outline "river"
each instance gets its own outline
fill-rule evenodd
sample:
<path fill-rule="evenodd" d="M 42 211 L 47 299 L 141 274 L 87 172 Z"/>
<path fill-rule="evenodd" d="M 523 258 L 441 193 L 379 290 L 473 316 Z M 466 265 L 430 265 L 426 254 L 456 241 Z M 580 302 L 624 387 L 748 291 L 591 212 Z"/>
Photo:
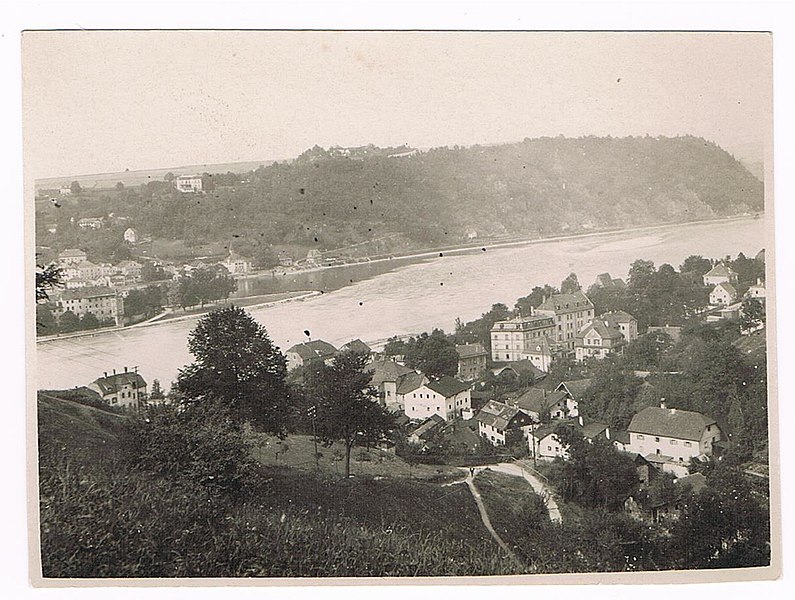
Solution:
<path fill-rule="evenodd" d="M 309 331 L 313 339 L 323 339 L 337 345 L 357 337 L 367 341 L 380 340 L 396 334 L 418 333 L 438 326 L 450 332 L 457 317 L 467 321 L 478 317 L 498 301 L 512 307 L 516 299 L 529 293 L 534 286 L 546 283 L 557 285 L 572 271 L 577 273 L 580 282 L 586 289 L 602 271 L 624 279 L 632 261 L 641 258 L 677 266 L 691 253 L 715 258 L 740 252 L 753 257 L 765 244 L 765 220 L 749 218 L 584 236 L 421 259 L 403 259 L 331 269 L 276 278 L 269 277 L 244 282 L 242 292 L 255 294 L 292 289 L 319 289 L 324 294 L 303 300 L 250 310 L 251 314 L 266 327 L 272 339 L 283 349 L 307 339 L 303 331 Z M 187 337 L 199 317 L 133 329 L 100 333 L 93 336 L 37 342 L 37 388 L 42 389 L 67 388 L 87 384 L 108 370 L 136 367 L 149 383 L 157 377 L 166 389 L 175 378 L 180 367 L 192 362 L 187 347 Z"/>

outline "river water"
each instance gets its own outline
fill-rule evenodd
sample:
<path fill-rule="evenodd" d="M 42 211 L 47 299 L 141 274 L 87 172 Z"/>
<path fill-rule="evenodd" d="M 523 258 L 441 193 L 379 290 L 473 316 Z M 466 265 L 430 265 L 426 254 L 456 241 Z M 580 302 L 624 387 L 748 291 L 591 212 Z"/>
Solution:
<path fill-rule="evenodd" d="M 572 271 L 577 273 L 580 282 L 586 289 L 602 271 L 624 279 L 631 263 L 638 258 L 677 266 L 691 253 L 715 258 L 742 252 L 751 257 L 765 246 L 765 224 L 763 218 L 680 225 L 636 231 L 585 236 L 422 259 L 403 259 L 283 276 L 269 276 L 240 283 L 242 295 L 302 289 L 323 290 L 323 295 L 273 306 L 250 309 L 251 314 L 265 326 L 274 342 L 283 349 L 307 339 L 304 330 L 308 330 L 313 339 L 323 339 L 337 345 L 357 337 L 369 342 L 398 334 L 416 333 L 438 327 L 451 331 L 457 316 L 466 321 L 476 318 L 498 301 L 512 307 L 516 299 L 529 293 L 534 286 L 549 283 L 557 286 Z M 176 377 L 179 368 L 191 362 L 186 339 L 199 317 L 147 327 L 101 333 L 94 336 L 45 341 L 37 344 L 37 388 L 56 389 L 88 384 L 105 371 L 137 366 L 148 383 L 157 377 L 166 389 Z"/>

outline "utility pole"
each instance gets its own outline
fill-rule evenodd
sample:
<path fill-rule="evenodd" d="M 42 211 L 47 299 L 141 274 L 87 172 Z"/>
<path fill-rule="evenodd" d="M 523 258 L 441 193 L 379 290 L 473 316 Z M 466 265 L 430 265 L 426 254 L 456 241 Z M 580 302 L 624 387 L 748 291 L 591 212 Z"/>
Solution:
<path fill-rule="evenodd" d="M 534 419 L 531 418 L 531 431 L 533 454 L 533 460 L 534 470 L 537 466 L 537 456 L 536 447 L 535 428 L 536 424 Z"/>
<path fill-rule="evenodd" d="M 317 409 L 315 405 L 313 405 L 308 408 L 307 412 L 309 417 L 311 418 L 313 435 L 314 449 L 316 468 L 319 469 L 319 458 L 317 445 L 316 426 L 316 421 Z"/>

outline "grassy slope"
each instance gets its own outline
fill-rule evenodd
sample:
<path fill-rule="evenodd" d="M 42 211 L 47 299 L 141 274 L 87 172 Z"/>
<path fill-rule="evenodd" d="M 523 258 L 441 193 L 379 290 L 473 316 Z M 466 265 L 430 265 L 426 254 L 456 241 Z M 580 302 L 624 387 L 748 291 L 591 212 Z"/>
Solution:
<path fill-rule="evenodd" d="M 243 500 L 234 501 L 210 495 L 204 488 L 133 471 L 123 465 L 126 418 L 50 396 L 39 397 L 39 428 L 41 455 L 41 498 L 42 554 L 45 577 L 232 576 L 378 576 L 503 574 L 513 572 L 481 525 L 474 502 L 464 486 L 443 487 L 438 484 L 395 478 L 360 477 L 346 482 L 331 474 L 315 474 L 286 467 L 262 466 L 260 473 L 252 473 L 251 490 Z"/>

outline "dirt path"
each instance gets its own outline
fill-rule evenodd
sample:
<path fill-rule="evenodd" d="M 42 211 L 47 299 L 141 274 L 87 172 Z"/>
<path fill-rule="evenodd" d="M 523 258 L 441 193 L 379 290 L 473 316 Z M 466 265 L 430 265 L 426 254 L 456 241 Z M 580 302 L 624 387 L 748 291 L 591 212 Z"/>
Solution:
<path fill-rule="evenodd" d="M 490 465 L 490 468 L 495 471 L 514 476 L 521 477 L 528 481 L 535 491 L 542 499 L 548 511 L 550 520 L 554 523 L 562 523 L 562 517 L 557 504 L 551 492 L 544 482 L 530 471 L 524 468 L 518 463 L 501 463 L 494 465 Z"/>
<path fill-rule="evenodd" d="M 484 525 L 492 537 L 497 543 L 512 559 L 518 563 L 518 560 L 511 549 L 507 544 L 494 529 L 492 525 L 480 493 L 477 489 L 474 482 L 474 475 L 481 469 L 477 469 L 473 472 L 468 472 L 466 478 L 445 484 L 445 487 L 462 483 L 466 483 L 475 501 L 480 514 L 481 519 Z"/>

